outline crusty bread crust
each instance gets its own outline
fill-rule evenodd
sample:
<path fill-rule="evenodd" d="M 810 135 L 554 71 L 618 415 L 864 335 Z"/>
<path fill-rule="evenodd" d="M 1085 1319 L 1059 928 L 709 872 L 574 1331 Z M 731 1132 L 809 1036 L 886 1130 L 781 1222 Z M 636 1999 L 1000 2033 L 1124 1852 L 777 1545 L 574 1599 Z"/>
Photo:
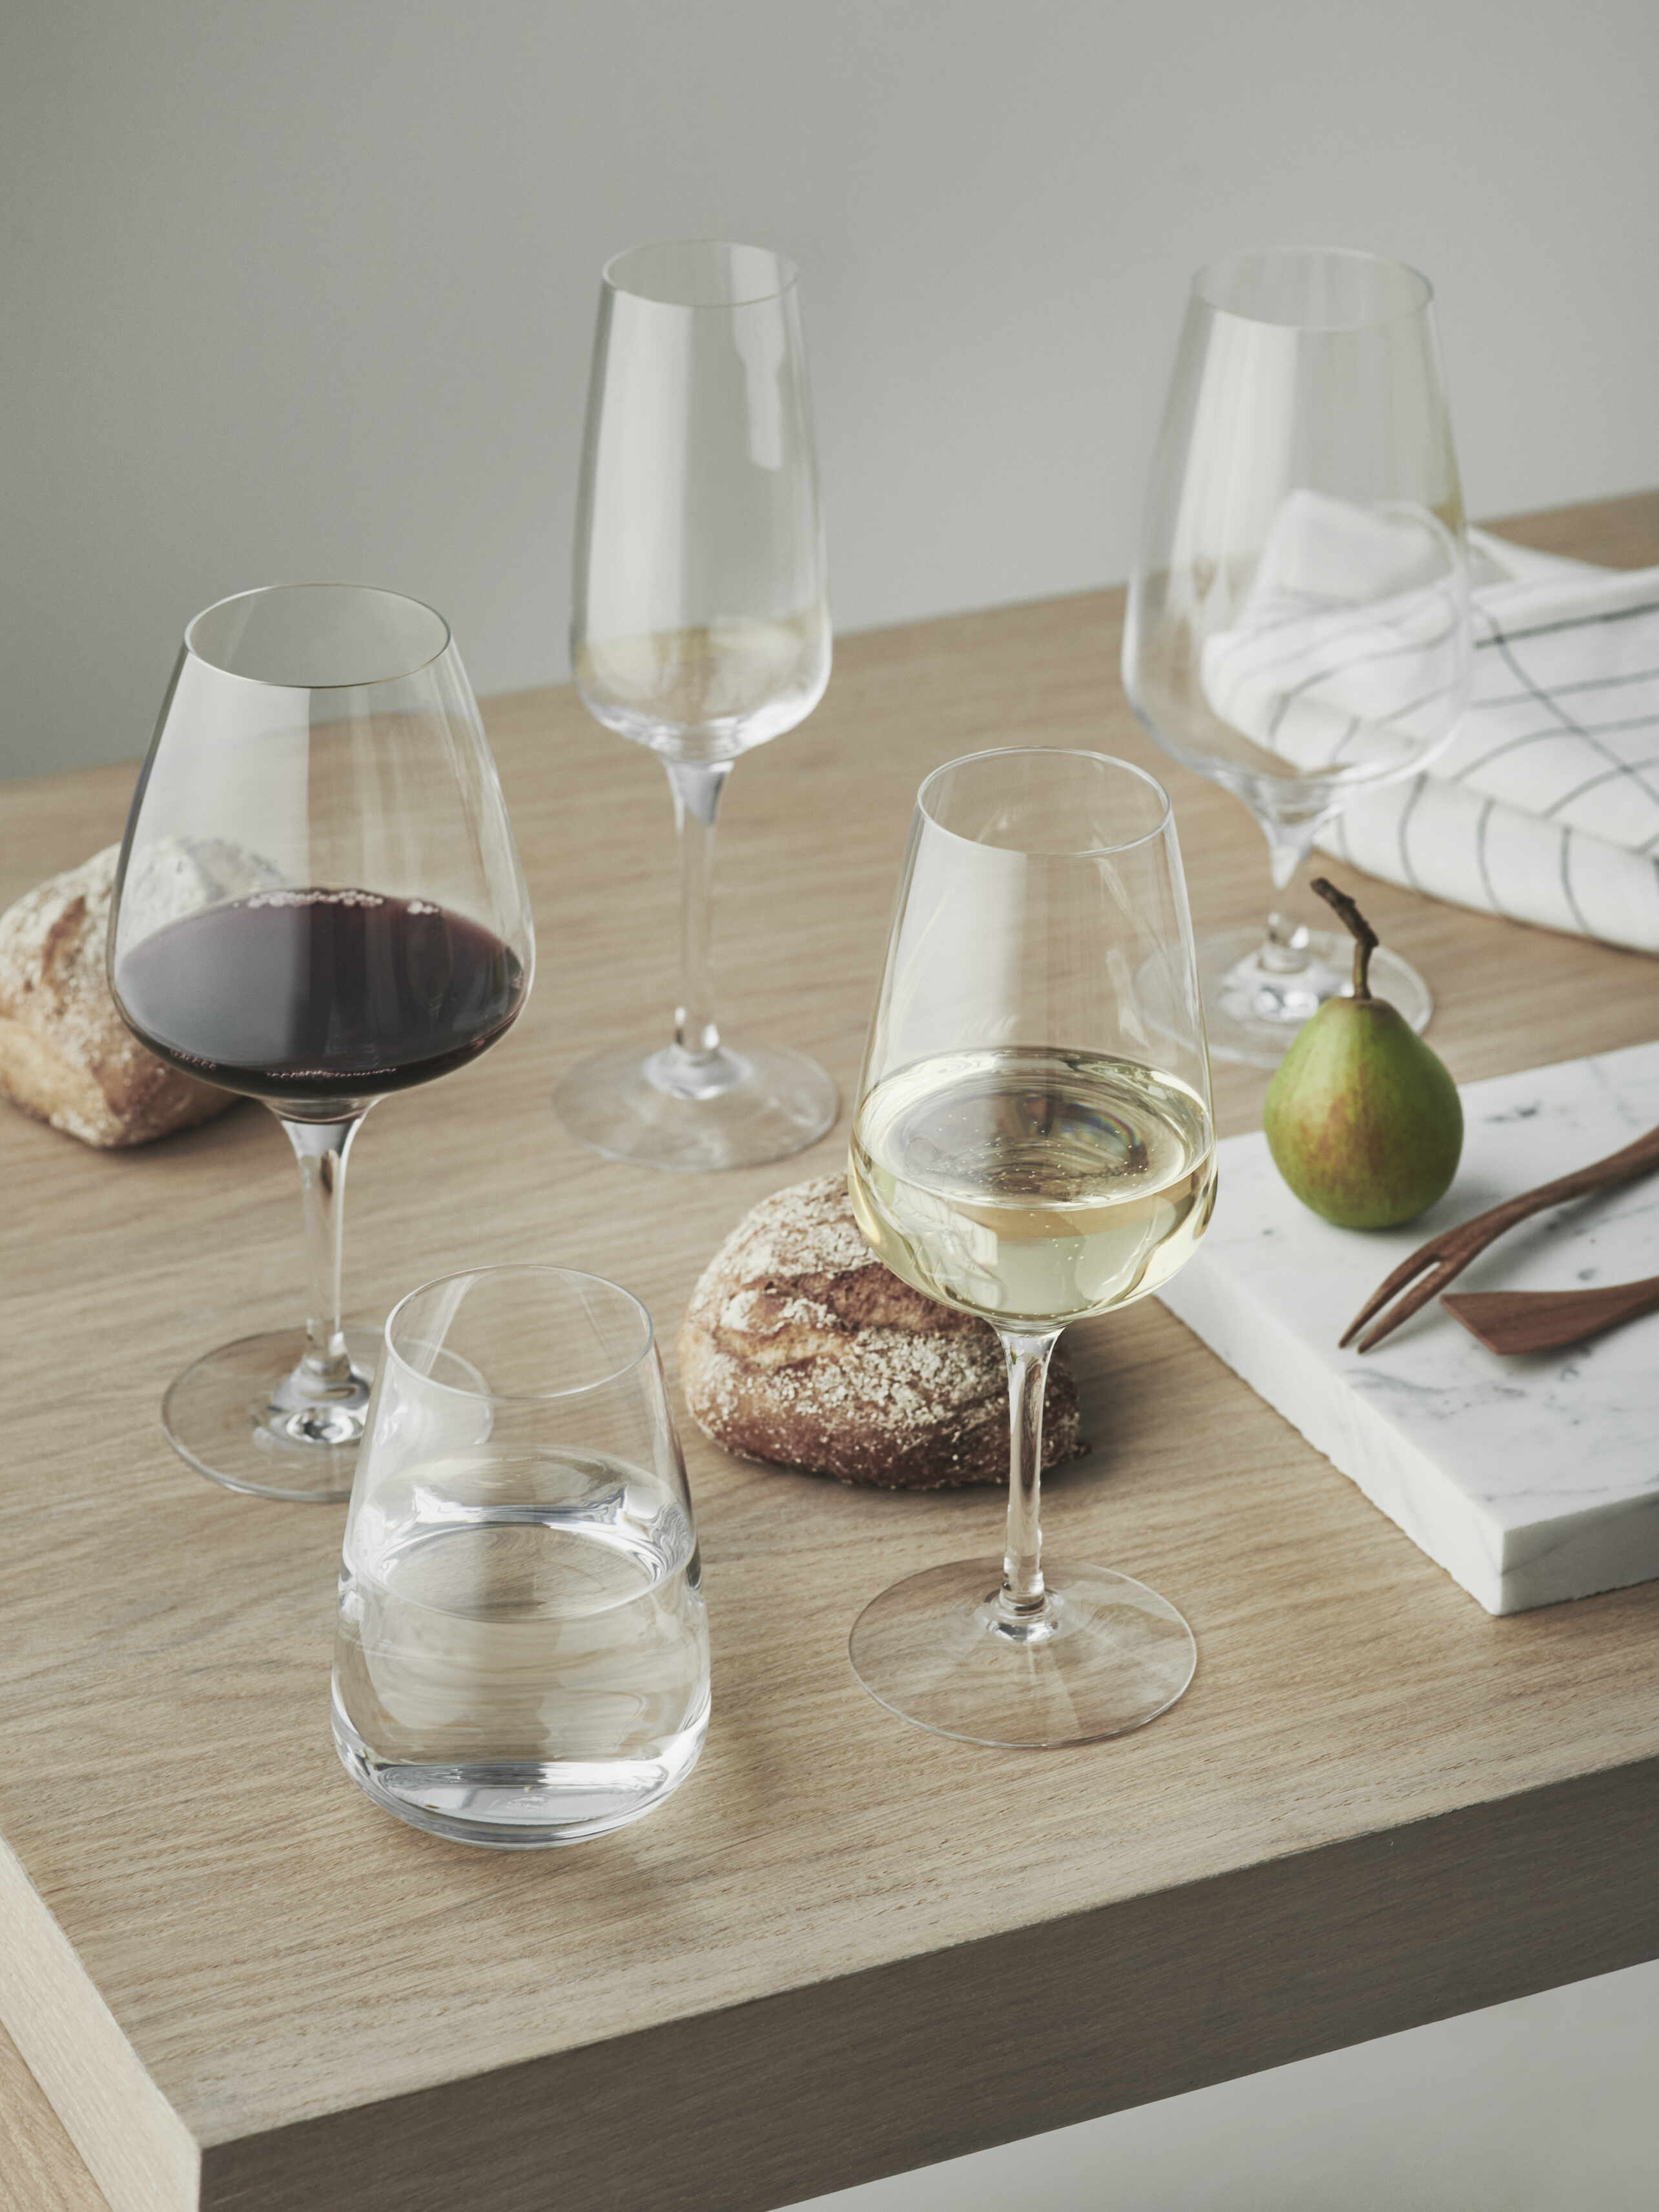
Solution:
<path fill-rule="evenodd" d="M 234 1103 L 233 1095 L 174 1072 L 145 1049 L 126 1027 L 111 999 L 105 972 L 106 939 L 118 847 L 111 846 L 75 870 L 54 877 L 17 901 L 0 919 L 0 1092 L 25 1111 L 94 1147 L 131 1146 L 206 1120 Z"/>
<path fill-rule="evenodd" d="M 856 1229 L 843 1176 L 799 1183 L 763 1200 L 736 1226 L 698 1281 L 677 1342 L 687 1407 L 705 1434 L 738 1455 L 861 1484 L 911 1490 L 1005 1482 L 1009 1468 L 1006 1368 L 994 1333 L 984 1322 L 934 1304 L 896 1277 L 872 1255 Z M 1080 1455 L 1076 1391 L 1069 1370 L 1056 1352 L 1045 1398 L 1044 1465 L 1051 1467 Z"/>

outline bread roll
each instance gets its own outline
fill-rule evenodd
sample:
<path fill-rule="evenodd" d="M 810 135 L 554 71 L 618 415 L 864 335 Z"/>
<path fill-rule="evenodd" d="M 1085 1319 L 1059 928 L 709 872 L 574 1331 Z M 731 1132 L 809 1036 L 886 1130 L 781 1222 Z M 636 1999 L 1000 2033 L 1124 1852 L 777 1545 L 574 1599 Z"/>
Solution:
<path fill-rule="evenodd" d="M 699 1279 L 677 1342 L 684 1387 L 691 1416 L 712 1439 L 738 1455 L 861 1484 L 911 1490 L 1005 1482 L 1008 1473 L 1008 1400 L 1006 1364 L 994 1332 L 983 1322 L 939 1305 L 902 1282 L 871 1255 L 854 1224 L 843 1176 L 805 1182 L 766 1198 L 738 1224 Z M 1075 1384 L 1058 1352 L 1050 1368 L 1044 1418 L 1044 1465 L 1048 1468 L 1080 1455 Z"/>
<path fill-rule="evenodd" d="M 235 1103 L 233 1095 L 175 1072 L 143 1048 L 123 1021 L 108 991 L 105 962 L 110 904 L 119 847 L 111 846 L 79 867 L 54 877 L 20 899 L 0 919 L 0 1095 L 52 1127 L 99 1148 L 133 1146 L 204 1121 Z"/>

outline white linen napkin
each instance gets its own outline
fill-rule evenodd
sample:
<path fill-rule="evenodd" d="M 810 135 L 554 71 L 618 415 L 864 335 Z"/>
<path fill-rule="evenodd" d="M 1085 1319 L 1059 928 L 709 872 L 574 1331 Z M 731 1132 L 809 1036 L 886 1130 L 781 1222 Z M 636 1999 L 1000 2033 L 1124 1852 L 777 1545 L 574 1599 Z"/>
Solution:
<path fill-rule="evenodd" d="M 1659 569 L 1617 573 L 1532 552 L 1474 532 L 1474 680 L 1470 702 L 1447 744 L 1422 775 L 1353 794 L 1319 840 L 1322 849 L 1368 872 L 1470 908 L 1647 952 L 1659 952 Z"/>
<path fill-rule="evenodd" d="M 1446 736 L 1448 705 L 1467 692 L 1469 654 L 1463 623 L 1464 589 L 1451 537 L 1437 518 L 1419 507 L 1367 507 L 1299 488 L 1282 500 L 1235 622 L 1206 637 L 1200 677 L 1206 702 L 1218 720 L 1310 775 L 1343 767 L 1362 738 L 1370 774 L 1417 766 Z"/>

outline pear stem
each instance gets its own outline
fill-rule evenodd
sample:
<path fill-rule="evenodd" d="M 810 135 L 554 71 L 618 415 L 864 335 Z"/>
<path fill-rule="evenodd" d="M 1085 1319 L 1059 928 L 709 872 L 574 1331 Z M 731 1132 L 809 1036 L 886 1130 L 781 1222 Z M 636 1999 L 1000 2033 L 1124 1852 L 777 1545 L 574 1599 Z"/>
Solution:
<path fill-rule="evenodd" d="M 1356 940 L 1353 971 L 1353 996 L 1357 1001 L 1369 1000 L 1371 995 L 1369 987 L 1369 962 L 1380 940 L 1350 896 L 1339 890 L 1325 878 L 1313 878 L 1310 888 L 1335 911 Z"/>

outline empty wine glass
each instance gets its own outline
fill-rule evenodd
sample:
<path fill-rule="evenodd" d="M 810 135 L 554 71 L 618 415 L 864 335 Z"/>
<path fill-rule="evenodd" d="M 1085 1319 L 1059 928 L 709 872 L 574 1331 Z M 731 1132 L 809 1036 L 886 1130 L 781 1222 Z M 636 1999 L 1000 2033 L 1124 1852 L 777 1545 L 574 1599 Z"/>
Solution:
<path fill-rule="evenodd" d="M 659 754 L 672 788 L 680 854 L 681 985 L 671 1043 L 608 1051 L 571 1067 L 555 1091 L 555 1107 L 571 1133 L 603 1154 L 678 1170 L 713 1170 L 781 1158 L 810 1145 L 833 1124 L 838 1103 L 831 1079 L 814 1061 L 792 1049 L 723 1042 L 714 1015 L 708 960 L 715 819 L 726 781 L 738 757 L 800 723 L 823 695 L 832 651 L 817 467 L 794 269 L 779 256 L 756 246 L 696 240 L 643 246 L 618 255 L 605 269 L 591 380 L 577 524 L 571 646 L 577 689 L 600 722 Z"/>
<path fill-rule="evenodd" d="M 924 1728 L 983 1742 L 1035 1747 L 1117 1735 L 1154 1718 L 1184 1691 L 1196 1661 L 1192 1633 L 1173 1605 L 1135 1580 L 1089 1563 L 1042 1560 L 1039 1519 L 1042 1419 L 1048 1361 L 1064 1327 L 1155 1291 L 1185 1262 L 1208 1224 L 1216 1186 L 1209 1079 L 1185 888 L 1169 799 L 1157 781 L 1128 764 L 1094 754 L 1035 749 L 974 755 L 938 769 L 921 787 L 859 1092 L 848 1164 L 854 1207 L 863 1237 L 887 1267 L 932 1298 L 990 1322 L 1003 1343 L 1011 1386 L 1011 1474 L 1006 1553 L 927 1570 L 886 1589 L 859 1617 L 849 1647 L 855 1672 L 878 1701 Z"/>
<path fill-rule="evenodd" d="M 708 1726 L 709 1650 L 691 1502 L 647 1312 L 626 1290 L 587 1273 L 529 1263 L 441 1278 L 410 1294 L 392 1312 L 343 1540 L 333 1685 L 334 1740 L 348 1771 L 376 1802 L 412 1825 L 462 1841 L 517 1849 L 579 1842 L 641 1817 L 671 1795 L 695 1766 Z"/>
<path fill-rule="evenodd" d="M 1123 682 L 1139 718 L 1168 752 L 1239 796 L 1267 836 L 1274 890 L 1283 894 L 1320 833 L 1353 791 L 1419 771 L 1449 735 L 1468 697 L 1471 664 L 1465 518 L 1427 280 L 1407 267 L 1362 252 L 1292 249 L 1244 253 L 1200 271 L 1194 282 L 1154 462 L 1123 642 Z M 1199 941 L 1200 969 L 1212 1053 L 1271 1067 L 1319 1004 L 1350 986 L 1347 939 L 1294 925 L 1275 911 L 1264 934 L 1235 928 Z M 1373 963 L 1373 985 L 1420 1030 L 1432 1010 L 1428 988 L 1404 961 L 1385 951 Z"/>
<path fill-rule="evenodd" d="M 466 676 L 443 617 L 417 601 L 365 586 L 271 586 L 220 601 L 191 623 L 132 803 L 115 885 L 109 945 L 110 985 L 122 1015 L 147 1048 L 191 1076 L 264 1101 L 283 1123 L 300 1164 L 311 1288 L 306 1328 L 249 1336 L 201 1358 L 171 1385 L 162 1403 L 166 1433 L 192 1467 L 233 1488 L 294 1501 L 347 1497 L 379 1346 L 376 1334 L 344 1328 L 341 1304 L 342 1208 L 346 1164 L 355 1132 L 375 1099 L 459 1069 L 500 1038 L 523 1006 L 532 977 L 533 936 L 526 890 L 489 746 Z"/>

